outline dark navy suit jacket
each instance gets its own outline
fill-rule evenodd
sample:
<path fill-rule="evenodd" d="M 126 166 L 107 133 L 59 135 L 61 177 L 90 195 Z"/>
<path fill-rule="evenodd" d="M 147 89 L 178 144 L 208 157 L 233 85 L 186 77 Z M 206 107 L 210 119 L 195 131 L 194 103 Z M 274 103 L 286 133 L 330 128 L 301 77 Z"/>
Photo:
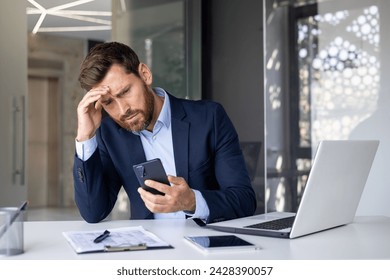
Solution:
<path fill-rule="evenodd" d="M 256 208 L 256 201 L 255 196 L 240 148 L 238 136 L 230 120 L 220 104 L 209 101 L 195 101 L 179 99 L 169 95 L 171 108 L 173 147 L 177 176 L 183 177 L 191 188 L 199 190 L 207 202 L 210 212 L 208 223 L 252 215 Z M 105 218 L 111 211 L 116 201 L 119 190 L 123 186 L 130 200 L 130 211 L 132 219 L 150 219 L 154 216 L 145 206 L 137 191 L 139 184 L 131 166 L 146 161 L 140 137 L 122 128 L 110 118 L 106 116 L 97 132 L 98 148 L 88 160 L 84 162 L 75 155 L 74 168 L 75 200 L 81 215 L 88 222 L 98 222 Z"/>

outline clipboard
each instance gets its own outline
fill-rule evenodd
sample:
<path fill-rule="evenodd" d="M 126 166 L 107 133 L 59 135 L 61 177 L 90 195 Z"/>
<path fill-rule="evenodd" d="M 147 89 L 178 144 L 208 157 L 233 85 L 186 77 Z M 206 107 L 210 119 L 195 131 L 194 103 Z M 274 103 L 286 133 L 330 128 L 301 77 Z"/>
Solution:
<path fill-rule="evenodd" d="M 93 242 L 97 237 L 102 234 L 103 230 L 83 231 L 69 231 L 63 232 L 63 235 L 68 242 L 77 254 L 103 252 L 116 252 L 135 251 L 157 249 L 166 249 L 173 248 L 171 245 L 164 241 L 154 234 L 146 230 L 141 225 L 136 227 L 126 227 L 109 229 L 110 235 L 102 241 L 98 243 Z"/>

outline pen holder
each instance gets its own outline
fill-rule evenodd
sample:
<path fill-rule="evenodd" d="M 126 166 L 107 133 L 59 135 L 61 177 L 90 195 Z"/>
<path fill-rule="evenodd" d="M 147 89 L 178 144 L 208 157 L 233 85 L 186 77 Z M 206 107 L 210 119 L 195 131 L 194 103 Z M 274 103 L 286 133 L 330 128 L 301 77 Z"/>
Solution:
<path fill-rule="evenodd" d="M 10 256 L 20 254 L 24 252 L 24 225 L 23 227 L 24 219 L 24 211 L 18 212 L 18 208 L 14 207 L 4 207 L 0 209 L 0 256 Z"/>

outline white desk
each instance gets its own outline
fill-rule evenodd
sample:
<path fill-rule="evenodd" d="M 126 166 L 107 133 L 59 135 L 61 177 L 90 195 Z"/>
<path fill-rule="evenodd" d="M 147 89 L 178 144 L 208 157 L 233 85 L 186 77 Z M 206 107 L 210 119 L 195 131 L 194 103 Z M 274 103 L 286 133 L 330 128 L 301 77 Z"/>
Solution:
<path fill-rule="evenodd" d="M 24 234 L 25 238 L 25 254 L 9 257 L 5 259 L 69 260 L 85 259 L 89 260 L 102 259 L 128 259 L 146 260 L 150 259 L 161 260 L 173 260 L 177 259 L 184 260 L 225 259 L 253 259 L 286 260 L 293 259 L 304 260 L 313 259 L 318 260 L 365 259 L 390 259 L 390 217 L 357 217 L 354 223 L 322 232 L 291 240 L 247 235 L 237 235 L 264 248 L 258 251 L 245 252 L 204 254 L 183 239 L 183 235 L 210 235 L 229 234 L 199 227 L 192 220 L 134 220 L 102 222 L 97 224 L 89 224 L 83 221 L 58 221 L 36 222 L 25 222 Z M 63 231 L 106 229 L 128 226 L 138 226 L 142 226 L 155 234 L 172 245 L 174 249 L 151 250 L 131 252 L 76 254 L 62 235 Z"/>

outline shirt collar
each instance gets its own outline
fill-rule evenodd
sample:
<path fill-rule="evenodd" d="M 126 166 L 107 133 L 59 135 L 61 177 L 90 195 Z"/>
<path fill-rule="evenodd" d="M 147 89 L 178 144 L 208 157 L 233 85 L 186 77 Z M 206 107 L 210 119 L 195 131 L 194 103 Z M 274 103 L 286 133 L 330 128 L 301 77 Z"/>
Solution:
<path fill-rule="evenodd" d="M 157 120 L 157 122 L 162 122 L 160 123 L 164 124 L 168 129 L 171 123 L 171 117 L 170 102 L 169 97 L 165 90 L 161 88 L 157 87 L 153 89 L 158 96 L 164 97 L 164 102 L 161 111 Z"/>

